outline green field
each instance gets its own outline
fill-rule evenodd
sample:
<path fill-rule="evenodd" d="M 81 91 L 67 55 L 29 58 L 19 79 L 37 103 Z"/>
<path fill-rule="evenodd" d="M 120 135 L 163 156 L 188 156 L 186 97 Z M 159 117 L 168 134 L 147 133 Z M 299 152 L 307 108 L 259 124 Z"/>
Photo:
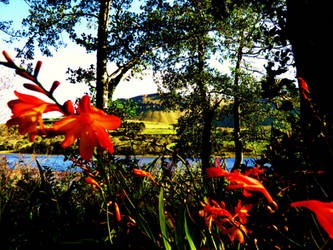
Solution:
<path fill-rule="evenodd" d="M 147 121 L 131 120 L 128 122 L 143 122 L 145 126 L 145 128 L 140 133 L 140 134 L 144 134 L 159 135 L 157 134 L 166 135 L 170 134 L 172 135 L 176 134 L 173 124 L 160 122 Z"/>

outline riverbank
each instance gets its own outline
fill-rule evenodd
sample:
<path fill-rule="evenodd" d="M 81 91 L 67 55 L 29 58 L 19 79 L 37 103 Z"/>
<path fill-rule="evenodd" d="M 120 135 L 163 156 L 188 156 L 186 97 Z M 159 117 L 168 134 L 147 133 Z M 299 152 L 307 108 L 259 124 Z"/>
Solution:
<path fill-rule="evenodd" d="M 145 128 L 141 131 L 134 133 L 130 131 L 117 131 L 111 133 L 111 139 L 114 145 L 115 150 L 114 154 L 118 156 L 135 155 L 139 157 L 154 157 L 162 155 L 169 156 L 171 152 L 167 149 L 167 145 L 174 143 L 177 139 L 177 137 L 170 126 L 160 125 L 160 130 L 156 123 L 153 124 L 145 123 Z M 69 152 L 78 152 L 77 142 L 65 149 L 61 147 L 61 144 L 65 137 L 61 136 L 51 138 L 43 138 L 37 137 L 34 142 L 30 142 L 28 137 L 20 135 L 14 127 L 8 128 L 5 124 L 0 124 L 0 154 L 27 154 L 50 155 L 62 155 Z M 212 153 L 218 157 L 229 158 L 234 157 L 234 143 L 232 140 L 224 139 L 219 143 L 219 149 L 215 152 Z M 244 146 L 245 150 L 244 155 L 245 157 L 250 156 L 256 157 L 262 153 L 267 143 L 259 141 Z M 226 129 L 226 133 L 231 132 Z"/>

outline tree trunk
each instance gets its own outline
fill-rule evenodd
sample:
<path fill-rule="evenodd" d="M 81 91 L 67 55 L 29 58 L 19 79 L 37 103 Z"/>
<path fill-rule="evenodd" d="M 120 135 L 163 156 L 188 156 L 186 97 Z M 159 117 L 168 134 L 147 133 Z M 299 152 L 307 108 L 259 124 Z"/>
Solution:
<path fill-rule="evenodd" d="M 243 146 L 241 136 L 241 127 L 240 106 L 240 98 L 238 92 L 241 64 L 243 54 L 242 51 L 242 46 L 243 48 L 242 41 L 241 42 L 238 49 L 237 60 L 236 64 L 235 71 L 234 85 L 237 92 L 234 98 L 233 114 L 234 118 L 234 129 L 233 131 L 235 147 L 235 160 L 234 164 L 233 169 L 238 169 L 242 163 L 243 161 Z"/>
<path fill-rule="evenodd" d="M 303 98 L 303 105 L 301 117 L 303 125 L 304 143 L 306 150 L 307 163 L 310 168 L 326 171 L 328 176 L 327 183 L 328 184 L 327 193 L 332 192 L 331 183 L 333 155 L 333 121 L 332 94 L 329 89 L 332 81 L 330 73 L 331 69 L 330 58 L 329 56 L 331 48 L 329 36 L 331 10 L 327 4 L 312 0 L 301 0 L 297 1 L 291 0 L 287 0 L 287 36 L 292 46 L 298 76 L 303 78 L 306 82 L 309 88 L 311 97 L 310 102 L 319 110 L 319 115 L 315 116 L 310 106 L 304 104 L 305 100 Z"/>
<path fill-rule="evenodd" d="M 212 124 L 214 115 L 214 111 L 209 109 L 205 111 L 203 115 L 203 129 L 201 147 L 201 151 L 200 155 L 202 163 L 202 170 L 204 174 L 206 170 L 210 165 L 210 159 L 212 152 L 211 132 L 212 128 Z"/>
<path fill-rule="evenodd" d="M 100 109 L 104 109 L 106 105 L 108 96 L 108 85 L 107 62 L 107 44 L 108 28 L 109 12 L 111 0 L 101 0 L 100 3 L 100 7 L 98 25 L 98 34 L 97 49 L 96 84 L 96 106 Z"/>
<path fill-rule="evenodd" d="M 205 173 L 207 168 L 210 167 L 210 159 L 212 151 L 211 135 L 212 123 L 214 115 L 214 111 L 210 108 L 210 100 L 207 95 L 207 91 L 205 88 L 205 82 L 202 78 L 198 82 L 199 91 L 198 93 L 200 96 L 203 109 L 202 110 L 203 128 L 202 132 L 201 149 L 200 155 L 202 167 L 202 173 Z M 205 51 L 204 42 L 200 37 L 198 43 L 198 72 L 200 73 L 204 72 L 205 67 L 204 60 Z"/>
<path fill-rule="evenodd" d="M 241 137 L 241 132 L 240 127 L 241 129 L 240 118 L 240 103 L 237 97 L 236 97 L 234 101 L 233 113 L 234 117 L 234 131 L 233 131 L 235 147 L 235 160 L 234 164 L 233 169 L 238 169 L 242 163 L 243 161 L 243 145 Z"/>

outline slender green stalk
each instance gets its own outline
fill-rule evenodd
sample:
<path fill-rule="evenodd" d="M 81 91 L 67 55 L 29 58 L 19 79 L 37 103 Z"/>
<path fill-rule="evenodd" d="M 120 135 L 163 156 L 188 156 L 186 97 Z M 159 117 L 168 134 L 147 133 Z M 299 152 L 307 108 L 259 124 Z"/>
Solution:
<path fill-rule="evenodd" d="M 104 191 L 101 188 L 101 193 L 104 201 L 103 203 L 105 204 L 106 208 L 106 218 L 107 222 L 108 236 L 111 246 L 113 244 L 111 232 L 110 222 L 109 213 L 107 202 Z"/>
<path fill-rule="evenodd" d="M 167 235 L 166 224 L 164 210 L 164 205 L 163 198 L 164 200 L 163 193 L 163 188 L 161 188 L 159 196 L 159 219 L 161 232 L 163 239 L 164 246 L 166 250 L 171 250 L 171 246 L 169 242 L 168 243 Z"/>

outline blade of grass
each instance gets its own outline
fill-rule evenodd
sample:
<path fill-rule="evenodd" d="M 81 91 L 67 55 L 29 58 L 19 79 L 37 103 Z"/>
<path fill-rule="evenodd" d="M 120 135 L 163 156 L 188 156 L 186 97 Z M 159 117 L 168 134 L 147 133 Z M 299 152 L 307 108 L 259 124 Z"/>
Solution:
<path fill-rule="evenodd" d="M 186 210 L 184 210 L 184 227 L 186 238 L 189 244 L 191 250 L 196 250 L 196 248 L 191 236 L 188 226 L 186 216 Z"/>
<path fill-rule="evenodd" d="M 178 250 L 182 250 L 185 249 L 184 244 L 184 234 L 185 230 L 184 225 L 184 217 L 185 211 L 184 207 L 180 207 L 178 210 L 176 220 L 176 225 L 175 240 L 176 246 Z"/>
<path fill-rule="evenodd" d="M 164 210 L 163 193 L 163 189 L 162 187 L 159 196 L 159 215 L 160 227 L 163 239 L 164 246 L 166 250 L 171 250 L 171 246 L 168 241 L 167 239 L 166 228 L 166 224 Z"/>

